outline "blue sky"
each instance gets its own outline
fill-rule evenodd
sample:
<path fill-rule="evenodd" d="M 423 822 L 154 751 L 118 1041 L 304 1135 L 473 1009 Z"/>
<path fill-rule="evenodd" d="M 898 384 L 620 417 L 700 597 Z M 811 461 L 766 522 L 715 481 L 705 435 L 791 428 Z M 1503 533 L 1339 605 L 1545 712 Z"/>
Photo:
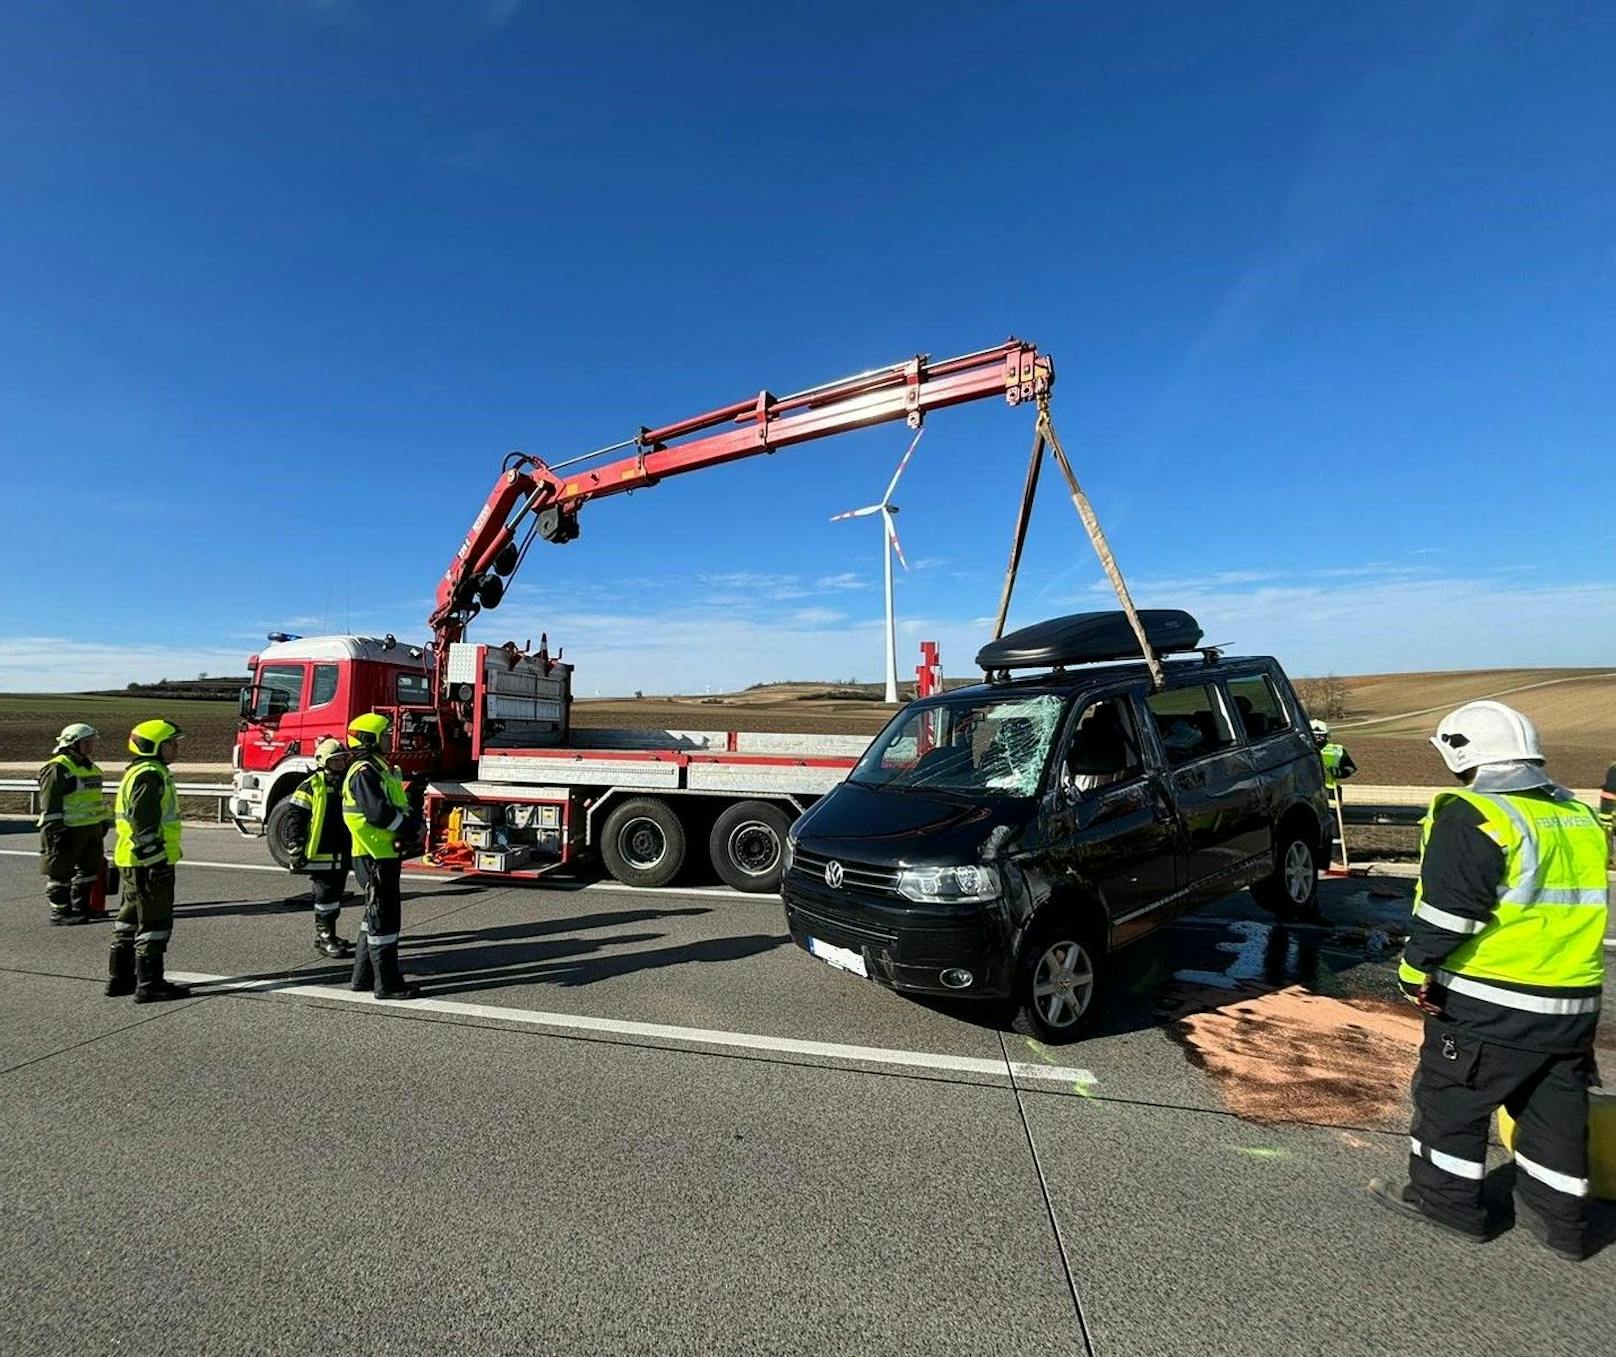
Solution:
<path fill-rule="evenodd" d="M 1296 673 L 1611 662 L 1616 631 L 1616 332 L 1616 10 L 1568 5 L 876 6 L 267 0 L 8 7 L 0 20 L 0 442 L 12 587 L 0 605 L 0 689 L 78 688 L 199 672 L 234 672 L 269 628 L 422 633 L 431 592 L 510 448 L 561 458 L 758 391 L 796 388 L 921 351 L 944 357 L 1021 334 L 1056 357 L 1055 421 L 1142 602 L 1194 608 L 1212 639 L 1279 654 Z M 877 497 L 908 438 L 894 426 L 702 474 L 585 509 L 579 541 L 533 552 L 506 606 L 474 629 L 489 642 L 548 634 L 578 664 L 577 691 L 697 691 L 783 677 L 877 677 L 881 664 L 878 534 L 829 516 Z M 939 638 L 949 672 L 965 673 L 994 607 L 1031 431 L 1029 413 L 989 402 L 935 415 L 898 496 L 911 571 L 899 579 L 903 668 L 921 635 Z M 1106 604 L 1106 586 L 1052 477 L 1036 515 L 1012 622 Z"/>

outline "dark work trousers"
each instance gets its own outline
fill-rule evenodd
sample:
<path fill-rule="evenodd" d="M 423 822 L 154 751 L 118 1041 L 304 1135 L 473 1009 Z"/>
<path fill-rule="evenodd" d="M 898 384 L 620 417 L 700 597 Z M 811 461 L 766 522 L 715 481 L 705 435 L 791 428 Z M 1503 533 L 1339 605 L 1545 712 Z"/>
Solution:
<path fill-rule="evenodd" d="M 160 956 L 166 951 L 171 934 L 175 896 L 175 867 L 164 862 L 150 867 L 137 866 L 123 869 L 122 904 L 114 923 L 113 948 L 133 946 L 137 956 Z"/>
<path fill-rule="evenodd" d="M 104 826 L 56 827 L 41 833 L 41 872 L 47 878 L 46 893 L 53 918 L 87 914 L 103 855 Z"/>
<path fill-rule="evenodd" d="M 333 867 L 310 871 L 310 884 L 314 915 L 333 919 L 339 914 L 348 872 L 348 863 L 346 857 L 339 857 Z"/>
<path fill-rule="evenodd" d="M 397 956 L 401 921 L 401 858 L 379 859 L 357 855 L 353 861 L 355 876 L 365 893 L 366 907 L 355 957 L 352 984 L 357 989 L 374 984 L 377 992 L 400 984 Z"/>
<path fill-rule="evenodd" d="M 1413 1085 L 1414 1114 L 1409 1179 L 1426 1207 L 1460 1229 L 1479 1234 L 1488 1228 L 1482 1193 L 1490 1117 L 1502 1105 L 1515 1120 L 1516 1193 L 1521 1203 L 1544 1220 L 1552 1240 L 1580 1246 L 1586 1229 L 1589 1194 L 1587 1134 L 1589 1086 L 1595 1074 L 1592 1053 L 1544 1054 L 1483 1041 L 1465 1029 L 1429 1019 Z"/>

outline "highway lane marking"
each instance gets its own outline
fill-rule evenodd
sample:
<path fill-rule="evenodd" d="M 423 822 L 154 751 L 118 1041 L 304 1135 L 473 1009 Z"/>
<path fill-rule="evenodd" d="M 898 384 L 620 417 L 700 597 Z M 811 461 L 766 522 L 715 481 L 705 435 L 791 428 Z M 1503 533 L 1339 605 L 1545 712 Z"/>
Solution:
<path fill-rule="evenodd" d="M 778 894 L 741 892 L 721 887 L 636 887 L 613 881 L 585 882 L 563 879 L 551 879 L 538 889 L 558 889 L 573 893 L 589 890 L 596 890 L 645 896 L 669 895 L 716 899 L 749 900 L 778 903 L 781 898 Z M 216 869 L 274 873 L 284 876 L 293 875 L 276 865 L 223 862 L 185 858 L 178 864 L 183 867 L 202 867 Z M 403 877 L 404 884 L 463 880 L 468 884 L 500 884 L 494 879 L 435 872 L 406 872 Z M 0 850 L 0 856 L 35 858 L 39 856 L 37 850 Z"/>
<path fill-rule="evenodd" d="M 256 992 L 337 1001 L 403 1014 L 434 1013 L 457 1018 L 474 1018 L 622 1037 L 640 1038 L 690 1047 L 721 1047 L 775 1054 L 798 1055 L 846 1063 L 881 1064 L 932 1071 L 1071 1084 L 1096 1084 L 1095 1076 L 1087 1070 L 997 1059 L 873 1047 L 532 1010 L 431 998 L 389 1002 L 342 987 L 292 983 L 275 979 L 240 980 L 218 975 L 171 972 L 169 977 L 184 984 L 212 986 L 211 992 Z"/>

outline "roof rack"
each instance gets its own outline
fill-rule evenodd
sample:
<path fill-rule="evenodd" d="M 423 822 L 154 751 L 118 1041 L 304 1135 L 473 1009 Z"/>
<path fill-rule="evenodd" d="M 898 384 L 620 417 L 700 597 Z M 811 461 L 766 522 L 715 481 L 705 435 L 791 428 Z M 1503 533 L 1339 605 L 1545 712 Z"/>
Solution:
<path fill-rule="evenodd" d="M 1073 665 L 1144 658 L 1126 613 L 1120 610 L 1079 613 L 1031 624 L 985 645 L 977 654 L 976 663 L 990 677 L 995 674 L 1007 675 L 1013 669 L 1058 668 Z M 1158 655 L 1200 650 L 1206 663 L 1216 663 L 1216 647 L 1201 648 L 1202 628 L 1188 612 L 1174 609 L 1145 609 L 1138 614 L 1151 648 Z"/>

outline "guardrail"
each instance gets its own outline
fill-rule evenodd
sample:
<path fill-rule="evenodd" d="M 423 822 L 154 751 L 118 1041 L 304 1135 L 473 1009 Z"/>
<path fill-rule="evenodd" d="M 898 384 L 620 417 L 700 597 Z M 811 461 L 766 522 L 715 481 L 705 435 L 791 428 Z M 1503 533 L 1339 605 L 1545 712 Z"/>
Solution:
<path fill-rule="evenodd" d="M 216 818 L 218 823 L 226 823 L 229 819 L 226 808 L 233 791 L 230 783 L 176 783 L 177 796 L 214 800 L 216 804 Z M 27 796 L 29 813 L 38 815 L 38 780 L 31 778 L 0 778 L 0 792 Z M 111 796 L 116 792 L 116 781 L 104 786 L 104 795 Z"/>

